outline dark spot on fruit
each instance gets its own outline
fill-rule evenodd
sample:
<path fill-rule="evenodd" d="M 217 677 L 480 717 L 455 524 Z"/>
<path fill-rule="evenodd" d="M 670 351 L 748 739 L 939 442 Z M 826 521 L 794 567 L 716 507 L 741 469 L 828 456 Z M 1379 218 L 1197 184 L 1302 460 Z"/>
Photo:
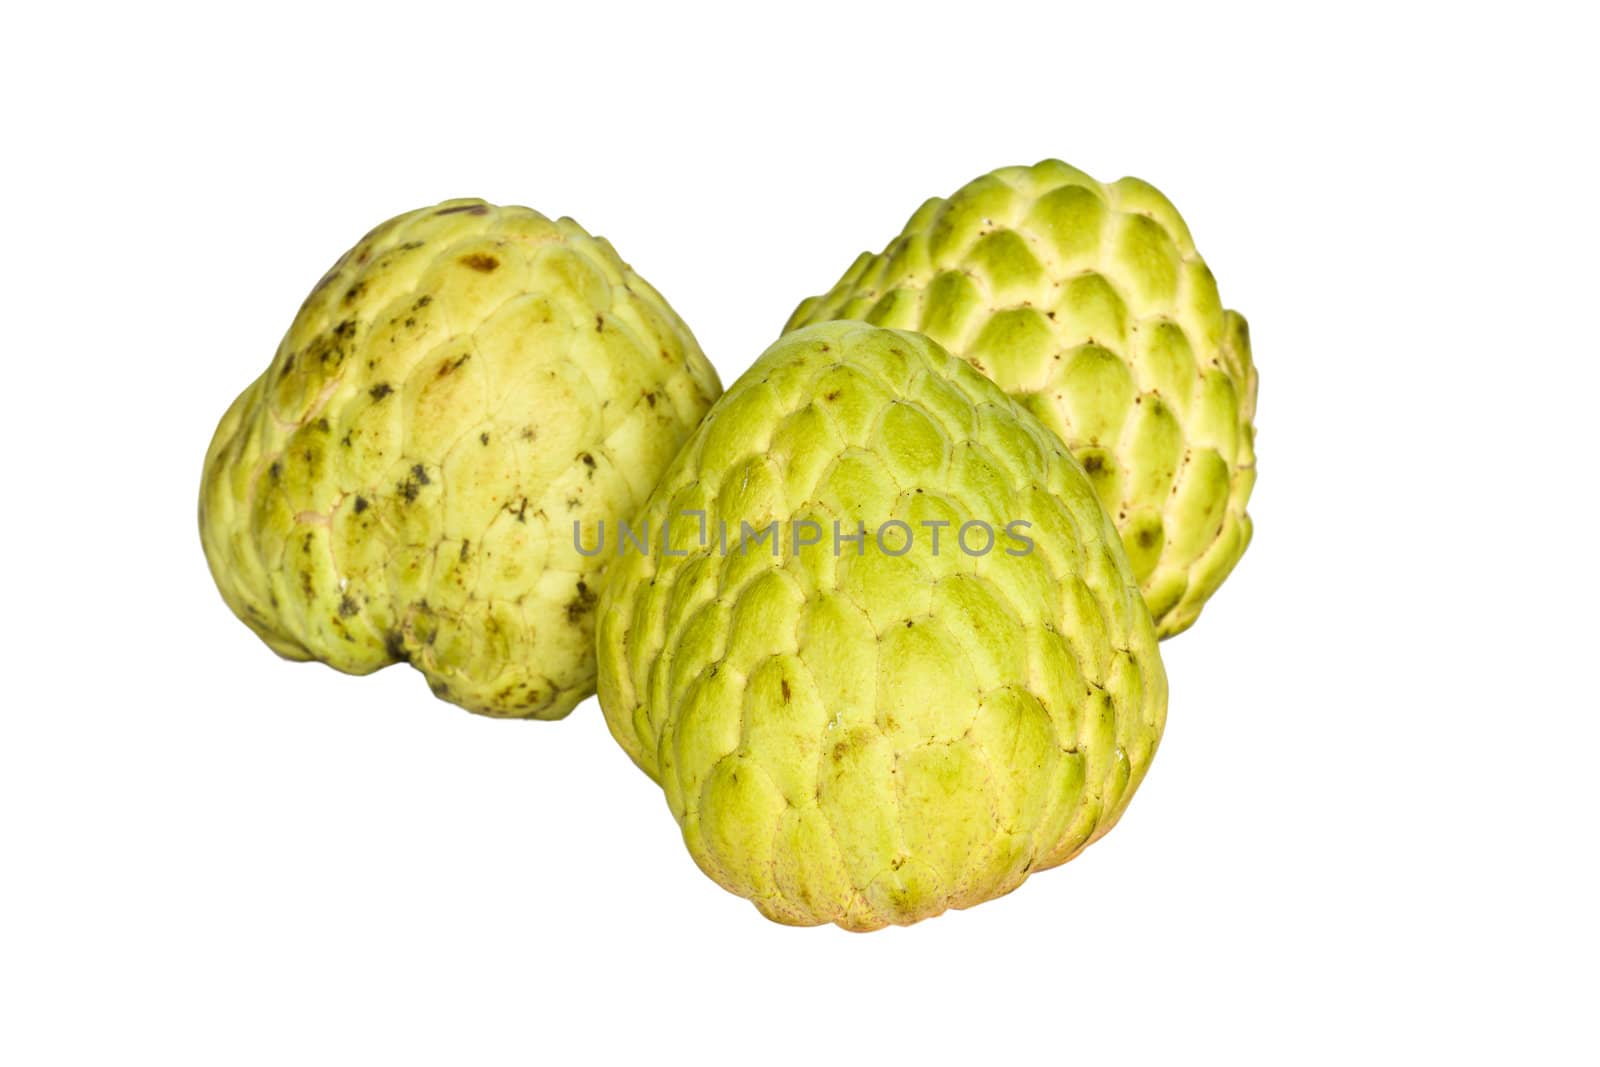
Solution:
<path fill-rule="evenodd" d="M 407 327 L 414 327 L 416 321 L 414 316 L 407 316 L 404 321 L 404 325 Z"/>
<path fill-rule="evenodd" d="M 417 299 L 413 306 L 414 310 L 423 308 L 429 306 L 432 301 L 432 296 L 425 294 Z"/>
<path fill-rule="evenodd" d="M 497 269 L 499 265 L 499 259 L 489 254 L 478 252 L 473 252 L 459 258 L 459 262 L 463 265 L 478 272 L 489 273 Z"/>
<path fill-rule="evenodd" d="M 269 467 L 269 476 L 273 481 L 277 481 L 281 477 L 282 467 L 281 460 L 274 460 Z"/>
<path fill-rule="evenodd" d="M 470 358 L 470 353 L 464 353 L 460 357 L 453 361 L 448 361 L 442 364 L 438 372 L 438 376 L 442 377 L 451 373 L 463 366 Z"/>
<path fill-rule="evenodd" d="M 597 313 L 595 316 L 595 326 L 597 332 L 603 332 L 604 326 L 604 320 L 602 314 Z"/>
<path fill-rule="evenodd" d="M 340 322 L 333 330 L 334 335 L 341 338 L 347 339 L 353 336 L 356 331 L 356 324 L 354 320 L 347 319 Z"/>
<path fill-rule="evenodd" d="M 533 440 L 536 436 L 537 431 L 535 427 L 530 425 L 523 428 L 520 433 L 520 437 L 524 440 Z"/>
<path fill-rule="evenodd" d="M 315 425 L 317 430 L 325 433 L 330 431 L 330 423 L 328 419 L 325 417 L 320 417 Z"/>
<path fill-rule="evenodd" d="M 361 296 L 364 292 L 366 287 L 366 282 L 358 282 L 346 290 L 343 299 L 343 303 L 347 306 L 354 304 Z"/>
<path fill-rule="evenodd" d="M 479 435 L 480 443 L 485 446 L 489 443 L 490 437 L 490 433 L 484 432 Z"/>
<path fill-rule="evenodd" d="M 459 561 L 464 562 L 468 559 L 470 544 L 470 540 L 463 540 L 459 553 Z"/>
<path fill-rule="evenodd" d="M 392 386 L 385 382 L 372 386 L 369 390 L 369 394 L 374 401 L 380 401 L 389 395 L 393 392 Z"/>
<path fill-rule="evenodd" d="M 364 496 L 358 495 L 354 502 L 354 509 L 355 513 L 359 514 L 363 512 L 369 507 L 369 503 Z"/>
<path fill-rule="evenodd" d="M 428 476 L 422 464 L 414 464 L 405 480 L 397 484 L 396 491 L 408 502 L 412 502 L 417 498 L 420 492 L 420 487 L 431 484 L 431 480 Z"/>
<path fill-rule="evenodd" d="M 281 375 L 286 377 L 290 372 L 295 364 L 296 356 L 292 353 L 285 361 L 281 371 Z"/>
<path fill-rule="evenodd" d="M 784 703 L 789 703 L 791 699 L 791 688 L 787 679 L 780 679 L 781 696 Z"/>
<path fill-rule="evenodd" d="M 835 390 L 825 394 L 825 400 L 832 401 L 836 400 L 840 395 L 840 390 Z"/>
<path fill-rule="evenodd" d="M 579 453 L 579 458 L 583 464 L 593 470 L 596 466 L 596 459 L 588 452 Z"/>
<path fill-rule="evenodd" d="M 403 637 L 399 631 L 389 631 L 385 638 L 385 650 L 390 658 L 402 662 L 409 662 L 410 656 L 405 647 Z"/>
<path fill-rule="evenodd" d="M 1086 472 L 1091 474 L 1096 473 L 1102 470 L 1104 465 L 1102 457 L 1092 455 L 1087 457 L 1083 461 L 1083 466 Z"/>
<path fill-rule="evenodd" d="M 359 610 L 359 606 L 355 600 L 347 594 L 342 597 L 338 606 L 338 615 L 342 618 L 347 618 L 356 614 Z"/>
<path fill-rule="evenodd" d="M 566 613 L 569 623 L 575 624 L 579 622 L 583 616 L 593 609 L 597 600 L 597 595 L 581 580 L 576 583 L 576 595 L 566 604 Z"/>
<path fill-rule="evenodd" d="M 654 392 L 645 392 L 644 397 L 648 405 L 653 408 L 657 402 L 657 394 Z"/>
<path fill-rule="evenodd" d="M 482 216 L 488 213 L 488 206 L 483 204 L 463 205 L 437 210 L 435 214 L 439 216 L 461 213 L 466 213 L 477 216 Z"/>
<path fill-rule="evenodd" d="M 1137 540 L 1140 546 L 1144 548 L 1149 548 L 1154 546 L 1157 541 L 1157 533 L 1152 529 L 1147 528 L 1140 531 L 1137 536 Z"/>

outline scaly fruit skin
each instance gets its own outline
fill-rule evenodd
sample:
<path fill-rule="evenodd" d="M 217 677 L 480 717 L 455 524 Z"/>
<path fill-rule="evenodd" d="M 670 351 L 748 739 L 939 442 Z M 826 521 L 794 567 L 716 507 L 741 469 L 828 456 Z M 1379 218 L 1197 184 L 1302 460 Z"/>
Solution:
<path fill-rule="evenodd" d="M 721 389 L 716 376 L 687 327 L 656 292 L 620 260 L 610 245 L 565 218 L 554 221 L 526 208 L 453 200 L 397 217 L 375 228 L 337 262 L 306 299 L 267 371 L 237 398 L 222 419 L 206 457 L 200 503 L 201 536 L 214 579 L 231 609 L 280 655 L 362 674 L 405 659 L 424 672 L 435 693 L 476 713 L 558 719 L 594 689 L 593 616 L 606 560 L 576 551 L 572 525 L 632 514 Z"/>
<path fill-rule="evenodd" d="M 829 293 L 801 302 L 785 329 L 841 317 L 921 331 L 986 373 L 1059 434 L 1088 471 L 1116 524 L 1162 638 L 1185 630 L 1246 550 L 1253 529 L 1245 508 L 1255 479 L 1253 422 L 1257 387 L 1245 319 L 1222 307 L 1215 282 L 1177 211 L 1155 188 L 1132 177 L 1105 185 L 1060 161 L 1048 160 L 1031 167 L 1007 167 L 970 183 L 947 200 L 928 200 L 881 255 L 862 254 Z"/>
<path fill-rule="evenodd" d="M 911 922 L 1008 893 L 1031 872 L 1066 861 L 1114 825 L 1147 769 L 1164 725 L 1167 689 L 1154 630 L 1117 537 L 1084 472 L 1050 431 L 977 372 L 921 335 L 836 321 L 798 331 L 775 343 L 712 409 L 656 488 L 633 528 L 650 536 L 650 553 L 628 550 L 614 561 L 598 624 L 600 699 L 612 733 L 637 764 L 661 784 L 694 859 L 708 875 L 779 922 L 865 930 Z M 969 556 L 956 537 L 966 522 L 986 522 L 999 535 L 991 552 Z M 752 537 L 737 551 L 742 522 L 759 531 L 778 521 L 779 553 Z M 847 534 L 865 523 L 864 547 L 833 546 L 833 521 Z M 820 543 L 795 549 L 809 518 L 826 531 Z M 1005 530 L 1013 520 L 1030 522 L 1031 553 Z M 927 522 L 949 521 L 936 555 Z M 878 528 L 893 519 L 909 524 L 911 548 L 897 527 Z M 981 552 L 984 538 L 975 528 L 968 547 Z"/>

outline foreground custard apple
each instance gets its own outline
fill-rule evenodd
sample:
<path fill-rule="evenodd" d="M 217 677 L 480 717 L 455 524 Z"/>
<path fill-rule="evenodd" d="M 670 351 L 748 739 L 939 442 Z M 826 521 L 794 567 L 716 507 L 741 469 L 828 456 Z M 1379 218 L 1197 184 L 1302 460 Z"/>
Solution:
<path fill-rule="evenodd" d="M 693 858 L 709 876 L 779 922 L 866 930 L 907 923 L 1006 894 L 1033 872 L 1065 862 L 1114 825 L 1146 771 L 1164 725 L 1167 689 L 1153 626 L 1115 532 L 1084 472 L 1053 433 L 980 374 L 921 335 L 838 321 L 793 332 L 772 346 L 713 408 L 622 536 L 609 539 L 613 560 L 598 626 L 600 700 L 610 729 L 625 751 L 661 785 Z"/>
<path fill-rule="evenodd" d="M 1129 177 L 1107 185 L 1053 159 L 1033 166 L 1000 169 L 967 185 L 949 198 L 927 200 L 882 254 L 863 253 L 829 292 L 801 303 L 786 328 L 842 317 L 921 331 L 987 374 L 1061 436 L 1084 466 L 1117 527 L 1162 638 L 1186 630 L 1244 552 L 1253 530 L 1246 506 L 1255 478 L 1254 419 L 1257 385 L 1245 319 L 1220 303 L 1217 286 L 1175 207 L 1151 185 Z"/>
<path fill-rule="evenodd" d="M 495 716 L 560 718 L 594 689 L 593 619 L 607 560 L 581 551 L 573 530 L 635 511 L 721 389 L 715 374 L 683 321 L 609 246 L 571 220 L 473 200 L 453 200 L 385 221 L 342 257 L 308 296 L 266 371 L 235 400 L 220 422 L 206 457 L 200 503 L 201 538 L 216 582 L 230 608 L 280 655 L 360 674 L 406 660 L 424 673 L 435 693 L 470 710 Z"/>

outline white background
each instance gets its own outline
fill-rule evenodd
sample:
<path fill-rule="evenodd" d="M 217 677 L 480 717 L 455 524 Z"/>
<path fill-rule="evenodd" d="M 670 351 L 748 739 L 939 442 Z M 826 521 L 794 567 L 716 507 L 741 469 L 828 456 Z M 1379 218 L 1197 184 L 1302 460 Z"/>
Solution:
<path fill-rule="evenodd" d="M 1597 249 L 1594 35 L 1575 5 L 1518 4 L 1491 18 L 1466 5 L 1127 9 L 1114 3 L 881 8 L 862 1 L 702 12 L 572 4 L 198 7 L 29 5 L 4 31 L 3 500 L 5 674 L 0 762 L 0 1060 L 10 1064 L 681 1062 L 1163 1062 L 1597 1062 L 1596 525 Z M 217 417 L 266 363 L 309 285 L 369 226 L 402 210 L 465 194 L 571 215 L 604 236 L 674 303 L 729 382 L 771 341 L 798 299 L 827 287 L 858 250 L 881 248 L 918 204 L 996 166 L 1058 155 L 1104 179 L 1137 173 L 1177 202 L 1231 305 L 1249 316 L 1261 378 L 1254 546 L 1193 630 L 1163 647 L 1172 690 L 1169 729 L 1149 779 L 1119 829 L 1076 861 L 974 910 L 868 935 L 777 927 L 703 877 L 690 861 L 659 792 L 614 746 L 592 700 L 561 724 L 490 722 L 441 703 L 404 667 L 361 680 L 278 660 L 227 613 L 206 572 L 194 521 L 201 461 Z"/>

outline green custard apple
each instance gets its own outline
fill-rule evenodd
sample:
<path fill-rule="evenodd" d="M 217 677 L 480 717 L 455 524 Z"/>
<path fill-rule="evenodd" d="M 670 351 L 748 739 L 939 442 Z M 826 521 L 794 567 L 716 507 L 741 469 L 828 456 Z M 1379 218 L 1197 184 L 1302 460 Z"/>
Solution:
<path fill-rule="evenodd" d="M 1255 479 L 1254 419 L 1257 385 L 1245 319 L 1221 304 L 1216 284 L 1175 207 L 1152 186 L 1131 177 L 1107 185 L 1052 159 L 1030 167 L 1007 167 L 973 181 L 948 198 L 927 200 L 882 254 L 863 253 L 829 292 L 800 303 L 787 329 L 832 319 L 854 319 L 923 332 L 988 375 L 1062 437 L 1083 465 L 1114 520 L 1162 638 L 1186 630 L 1244 553 L 1253 528 L 1245 508 Z"/>
<path fill-rule="evenodd" d="M 474 712 L 507 717 L 560 718 L 594 689 L 593 627 L 607 559 L 582 552 L 572 530 L 635 511 L 721 389 L 715 373 L 682 320 L 610 247 L 568 218 L 553 221 L 534 211 L 462 198 L 401 215 L 373 229 L 332 267 L 306 299 L 268 368 L 224 414 L 206 456 L 199 508 L 202 542 L 217 586 L 233 612 L 280 655 L 362 674 L 405 660 L 424 673 L 435 693 Z"/>
<path fill-rule="evenodd" d="M 986 378 L 919 334 L 835 321 L 790 333 L 771 347 L 710 411 L 622 537 L 609 539 L 612 560 L 597 633 L 600 701 L 611 732 L 636 763 L 661 785 L 693 858 L 710 877 L 778 922 L 865 930 L 908 923 L 1006 894 L 1033 872 L 1063 863 L 1114 826 L 1151 762 L 1165 719 L 1167 685 L 1152 622 L 1118 538 L 1085 472 L 1051 431 Z"/>

